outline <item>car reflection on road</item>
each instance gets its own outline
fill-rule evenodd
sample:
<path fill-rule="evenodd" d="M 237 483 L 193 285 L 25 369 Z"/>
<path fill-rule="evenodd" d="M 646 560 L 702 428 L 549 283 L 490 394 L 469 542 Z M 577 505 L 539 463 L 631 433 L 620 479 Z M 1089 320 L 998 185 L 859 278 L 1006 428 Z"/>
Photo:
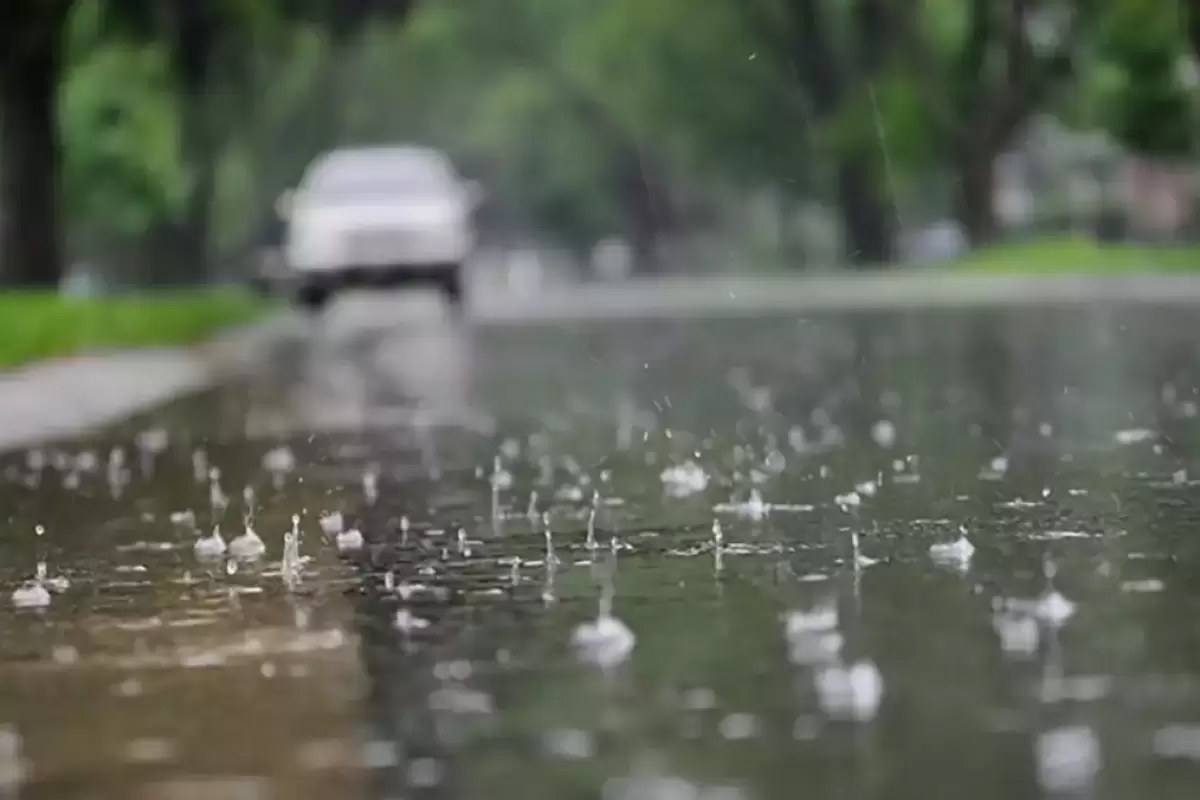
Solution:
<path fill-rule="evenodd" d="M 473 387 L 473 343 L 471 330 L 450 320 L 436 307 L 422 302 L 429 298 L 363 295 L 347 297 L 319 321 L 299 320 L 293 333 L 280 346 L 269 368 L 251 381 L 256 402 L 252 405 L 248 432 L 252 437 L 285 435 L 292 431 L 333 432 L 408 427 L 415 423 L 431 425 L 454 424 L 485 429 L 491 421 L 476 409 Z M 411 306 L 398 315 L 397 304 Z"/>

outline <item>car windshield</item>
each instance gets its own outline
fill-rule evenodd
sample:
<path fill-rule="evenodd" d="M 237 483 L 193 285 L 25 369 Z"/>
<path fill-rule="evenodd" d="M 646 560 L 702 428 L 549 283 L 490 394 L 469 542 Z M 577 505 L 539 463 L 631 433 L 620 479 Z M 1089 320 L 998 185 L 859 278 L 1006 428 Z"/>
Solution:
<path fill-rule="evenodd" d="M 332 157 L 316 169 L 309 183 L 309 191 L 323 199 L 337 201 L 380 196 L 445 194 L 454 182 L 450 169 L 444 162 L 425 154 L 355 153 Z"/>

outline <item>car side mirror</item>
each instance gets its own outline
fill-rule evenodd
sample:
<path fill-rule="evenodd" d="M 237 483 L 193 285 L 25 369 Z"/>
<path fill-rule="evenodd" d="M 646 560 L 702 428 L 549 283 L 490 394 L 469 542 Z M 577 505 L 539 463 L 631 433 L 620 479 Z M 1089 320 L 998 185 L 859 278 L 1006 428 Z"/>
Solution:
<path fill-rule="evenodd" d="M 279 196 L 276 201 L 274 206 L 276 215 L 282 220 L 289 220 L 292 214 L 295 200 L 295 191 L 292 189 L 285 189 Z"/>
<path fill-rule="evenodd" d="M 464 183 L 464 195 L 471 209 L 477 209 L 482 205 L 486 198 L 486 192 L 481 183 L 477 181 L 471 180 Z"/>

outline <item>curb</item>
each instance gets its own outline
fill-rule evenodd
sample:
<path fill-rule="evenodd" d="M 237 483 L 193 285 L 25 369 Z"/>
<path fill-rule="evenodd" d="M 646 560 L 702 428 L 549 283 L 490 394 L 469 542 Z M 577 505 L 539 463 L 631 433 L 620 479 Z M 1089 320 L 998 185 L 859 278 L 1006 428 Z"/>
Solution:
<path fill-rule="evenodd" d="M 53 360 L 0 374 L 0 453 L 79 436 L 196 392 L 249 371 L 267 355 L 285 332 L 284 319 L 278 314 L 264 320 L 224 332 L 208 342 L 188 347 L 123 351 Z"/>

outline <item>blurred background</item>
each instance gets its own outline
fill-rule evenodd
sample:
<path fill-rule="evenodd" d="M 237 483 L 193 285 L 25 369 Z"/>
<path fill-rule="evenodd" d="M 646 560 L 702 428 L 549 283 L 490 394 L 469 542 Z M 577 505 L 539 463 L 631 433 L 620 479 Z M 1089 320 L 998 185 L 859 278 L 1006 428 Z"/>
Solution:
<path fill-rule="evenodd" d="M 1059 260 L 1083 238 L 1112 243 L 1186 243 L 1196 238 L 1200 22 L 1184 0 L 709 0 L 702 5 L 675 0 L 509 0 L 354 0 L 275 0 L 250 4 L 193 0 L 57 0 L 13 3 L 0 38 L 3 277 L 6 283 L 94 287 L 239 282 L 281 234 L 274 203 L 315 155 L 335 146 L 411 141 L 440 147 L 487 190 L 480 252 L 499 262 L 528 260 L 571 275 L 859 268 L 950 260 L 987 244 L 1042 241 L 1046 249 L 1020 250 L 1023 267 Z"/>

